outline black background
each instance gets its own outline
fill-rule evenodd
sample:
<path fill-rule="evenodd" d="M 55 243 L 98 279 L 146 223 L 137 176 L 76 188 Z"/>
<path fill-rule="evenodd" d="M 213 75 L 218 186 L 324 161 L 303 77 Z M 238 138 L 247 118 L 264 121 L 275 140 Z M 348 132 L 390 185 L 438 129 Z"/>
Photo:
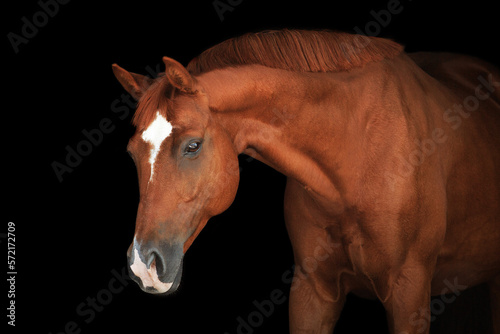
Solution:
<path fill-rule="evenodd" d="M 16 54 L 6 36 L 10 32 L 21 34 L 24 16 L 30 21 L 41 8 L 35 0 L 3 4 L 4 44 L 3 78 L 4 82 L 2 112 L 4 185 L 2 233 L 6 233 L 8 220 L 16 223 L 16 316 L 16 331 L 36 333 L 61 333 L 72 320 L 82 333 L 146 333 L 156 331 L 167 333 L 237 333 L 238 317 L 245 319 L 256 309 L 252 302 L 268 299 L 271 291 L 278 289 L 287 294 L 290 287 L 282 281 L 282 276 L 294 263 L 282 216 L 284 177 L 262 163 L 240 156 L 241 179 L 237 198 L 230 209 L 210 221 L 186 255 L 182 285 L 173 296 L 162 298 L 143 293 L 132 281 L 118 293 L 106 294 L 115 269 L 119 273 L 126 264 L 125 253 L 133 237 L 138 195 L 135 167 L 126 152 L 127 142 L 134 130 L 130 123 L 132 113 L 122 121 L 112 109 L 111 105 L 125 93 L 112 74 L 111 64 L 116 63 L 130 71 L 144 74 L 160 65 L 162 56 L 169 56 L 186 65 L 193 57 L 214 44 L 246 32 L 278 28 L 309 28 L 351 31 L 358 26 L 363 32 L 367 23 L 375 20 L 371 12 L 386 9 L 388 1 L 353 2 L 289 1 L 242 1 L 220 19 L 211 1 L 195 2 L 150 1 L 126 2 L 122 1 L 92 2 L 74 0 L 59 7 L 58 11 Z M 407 51 L 448 51 L 469 54 L 499 64 L 497 9 L 492 1 L 442 2 L 401 0 L 402 9 L 377 35 L 392 38 L 405 45 Z M 350 297 L 337 328 L 338 333 L 383 332 L 387 330 L 383 308 L 376 302 Z M 71 173 L 66 173 L 60 183 L 51 166 L 54 161 L 64 163 L 67 145 L 74 148 L 85 138 L 81 131 L 95 129 L 103 118 L 111 119 L 113 129 Z M 287 303 L 276 305 L 274 312 L 253 333 L 288 333 Z M 77 309 L 97 295 L 112 298 L 91 318 L 88 312 L 83 315 Z M 461 318 L 484 317 L 484 303 L 474 311 L 459 313 Z M 456 306 L 447 304 L 445 313 L 433 322 L 434 329 L 448 327 L 440 320 Z M 3 311 L 7 306 L 7 286 L 1 293 Z M 2 239 L 2 252 L 6 252 L 6 241 Z"/>

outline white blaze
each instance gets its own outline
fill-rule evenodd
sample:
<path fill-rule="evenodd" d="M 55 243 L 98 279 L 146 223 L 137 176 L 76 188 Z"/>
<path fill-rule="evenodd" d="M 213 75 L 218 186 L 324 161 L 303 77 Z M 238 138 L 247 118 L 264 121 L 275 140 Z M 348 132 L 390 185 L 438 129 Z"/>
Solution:
<path fill-rule="evenodd" d="M 162 143 L 172 132 L 172 125 L 161 115 L 159 111 L 157 111 L 156 116 L 154 120 L 149 126 L 142 134 L 142 139 L 147 142 L 152 146 L 150 153 L 149 161 L 151 166 L 150 181 L 152 180 L 154 172 L 154 165 Z"/>
<path fill-rule="evenodd" d="M 146 265 L 146 264 L 141 261 L 137 248 L 134 247 L 134 261 L 130 268 L 136 276 L 140 278 L 142 282 L 144 287 L 152 287 L 156 289 L 160 293 L 166 292 L 170 289 L 174 282 L 168 283 L 160 282 L 156 269 L 155 261 L 151 264 L 149 270 Z"/>

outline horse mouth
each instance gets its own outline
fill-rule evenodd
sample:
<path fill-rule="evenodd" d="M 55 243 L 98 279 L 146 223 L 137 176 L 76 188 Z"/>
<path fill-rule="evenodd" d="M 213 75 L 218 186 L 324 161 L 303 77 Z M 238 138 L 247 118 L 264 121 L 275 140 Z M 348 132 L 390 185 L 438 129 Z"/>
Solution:
<path fill-rule="evenodd" d="M 160 280 L 161 283 L 159 287 L 155 286 L 156 287 L 149 287 L 143 288 L 143 286 L 140 286 L 142 290 L 148 293 L 157 295 L 162 296 L 166 296 L 176 292 L 180 284 L 182 276 L 182 262 L 181 265 L 177 268 L 175 277 L 172 282 L 165 283 Z"/>

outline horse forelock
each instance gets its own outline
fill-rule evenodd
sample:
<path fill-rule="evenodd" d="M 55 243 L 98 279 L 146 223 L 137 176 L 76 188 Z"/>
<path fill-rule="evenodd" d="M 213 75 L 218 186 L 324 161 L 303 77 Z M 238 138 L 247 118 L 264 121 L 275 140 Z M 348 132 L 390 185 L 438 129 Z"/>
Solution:
<path fill-rule="evenodd" d="M 170 83 L 168 79 L 164 76 L 160 76 L 155 79 L 153 83 L 143 94 L 139 100 L 137 106 L 132 122 L 135 127 L 140 131 L 146 129 L 154 120 L 158 113 L 167 119 L 171 119 L 172 107 L 172 99 L 174 95 L 175 89 Z"/>

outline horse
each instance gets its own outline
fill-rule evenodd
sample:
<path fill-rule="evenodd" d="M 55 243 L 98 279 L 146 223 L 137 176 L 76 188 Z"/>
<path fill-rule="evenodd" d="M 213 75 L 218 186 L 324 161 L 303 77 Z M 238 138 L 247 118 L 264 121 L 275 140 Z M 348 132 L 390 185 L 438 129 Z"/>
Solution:
<path fill-rule="evenodd" d="M 440 295 L 448 301 L 465 289 L 485 282 L 489 286 L 495 334 L 500 334 L 500 137 L 500 71 L 491 64 L 473 57 L 448 53 L 406 53 L 403 46 L 393 40 L 339 32 L 283 29 L 249 33 L 222 42 L 204 51 L 185 67 L 174 59 L 164 56 L 165 71 L 155 79 L 129 72 L 113 63 L 113 71 L 119 82 L 138 102 L 132 121 L 136 129 L 127 146 L 138 171 L 140 198 L 133 241 L 127 252 L 130 275 L 145 292 L 170 295 L 181 282 L 183 256 L 210 218 L 225 211 L 234 200 L 239 181 L 238 154 L 246 154 L 261 161 L 286 176 L 284 215 L 296 265 L 289 297 L 290 333 L 332 333 L 348 294 L 377 299 L 384 305 L 391 333 L 429 333 L 431 296 Z"/>

